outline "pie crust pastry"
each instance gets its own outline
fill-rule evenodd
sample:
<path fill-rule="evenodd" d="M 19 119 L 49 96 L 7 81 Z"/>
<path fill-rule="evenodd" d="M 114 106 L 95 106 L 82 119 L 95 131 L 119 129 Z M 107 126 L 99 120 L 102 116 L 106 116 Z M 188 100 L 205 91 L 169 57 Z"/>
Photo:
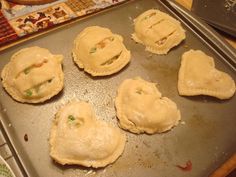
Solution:
<path fill-rule="evenodd" d="M 55 55 L 51 54 L 49 50 L 35 46 L 35 47 L 26 48 L 22 49 L 14 54 L 11 58 L 9 63 L 5 65 L 2 71 L 1 76 L 3 85 L 7 92 L 16 100 L 20 102 L 32 103 L 36 103 L 43 102 L 49 99 L 60 92 L 63 88 L 64 82 L 64 75 L 62 70 L 62 66 L 63 55 Z"/>
<path fill-rule="evenodd" d="M 137 42 L 142 44 L 146 46 L 146 50 L 156 54 L 167 54 L 169 50 L 175 46 L 177 46 L 181 41 L 185 39 L 185 31 L 182 27 L 179 21 L 178 21 L 172 17 L 167 14 L 155 9 L 151 9 L 147 11 L 146 11 L 137 17 L 134 21 L 135 33 L 132 34 L 132 38 Z"/>
<path fill-rule="evenodd" d="M 170 130 L 174 126 L 176 126 L 181 118 L 180 112 L 177 107 L 175 103 L 168 98 L 167 97 L 163 97 L 157 88 L 155 83 L 148 82 L 138 77 L 137 78 L 124 80 L 120 86 L 119 85 L 117 96 L 115 102 L 116 109 L 120 127 L 134 133 L 140 134 L 145 132 L 149 134 L 159 133 L 164 132 Z"/>
<path fill-rule="evenodd" d="M 119 71 L 130 62 L 130 51 L 127 50 L 123 43 L 123 39 L 120 35 L 114 34 L 108 29 L 97 26 L 92 26 L 84 29 L 76 38 L 74 42 L 74 47 L 72 52 L 73 58 L 76 64 L 85 71 L 93 76 L 101 76 L 110 75 Z"/>
<path fill-rule="evenodd" d="M 95 167 L 93 168 L 103 167 L 109 164 L 114 162 L 122 153 L 124 149 L 126 140 L 126 136 L 121 131 L 118 127 L 114 127 L 104 121 L 98 120 L 95 118 L 95 114 L 90 104 L 85 102 L 79 101 L 72 101 L 60 109 L 56 115 L 51 129 L 50 140 L 50 155 L 54 160 L 63 165 L 68 164 L 74 164 L 81 165 L 87 167 Z"/>
<path fill-rule="evenodd" d="M 206 95 L 215 97 L 221 99 L 227 99 L 233 96 L 235 92 L 235 82 L 227 73 L 217 70 L 215 67 L 214 59 L 203 52 L 199 50 L 191 50 L 186 52 L 182 55 L 181 66 L 179 70 L 178 83 L 178 90 L 180 95 L 190 96 L 199 95 Z"/>

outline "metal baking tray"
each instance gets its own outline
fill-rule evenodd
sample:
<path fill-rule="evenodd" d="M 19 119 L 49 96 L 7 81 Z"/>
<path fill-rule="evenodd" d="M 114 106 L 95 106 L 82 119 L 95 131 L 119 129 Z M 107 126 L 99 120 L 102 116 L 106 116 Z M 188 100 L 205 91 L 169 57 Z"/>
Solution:
<path fill-rule="evenodd" d="M 235 21 L 236 17 L 236 1 L 232 0 L 233 1 L 227 0 L 217 0 L 213 1 L 203 0 L 194 0 L 193 3 L 192 7 L 192 11 L 207 22 L 209 24 L 222 31 L 231 35 L 232 36 L 236 37 L 236 25 Z"/>
<path fill-rule="evenodd" d="M 141 0 L 135 0 L 117 7 L 67 26 L 60 29 L 8 49 L 0 53 L 0 71 L 9 60 L 13 53 L 25 47 L 38 46 L 49 49 L 53 54 L 64 54 L 63 68 L 65 76 L 65 89 L 52 99 L 41 104 L 24 104 L 14 101 L 1 86 L 0 88 L 1 120 L 2 127 L 7 135 L 18 158 L 18 162 L 25 176 L 38 177 L 73 177 L 92 176 L 115 177 L 141 177 L 145 176 L 152 177 L 200 177 L 207 176 L 235 152 L 236 148 L 236 108 L 236 96 L 224 101 L 205 96 L 184 97 L 178 95 L 177 86 L 178 73 L 182 54 L 190 49 L 199 49 L 215 58 L 216 67 L 232 76 L 236 80 L 235 50 L 222 41 L 209 27 L 171 1 Z M 147 80 L 158 83 L 158 87 L 164 96 L 168 97 L 177 103 L 182 115 L 182 123 L 169 132 L 152 135 L 136 135 L 125 131 L 128 140 L 123 154 L 114 164 L 96 170 L 75 165 L 63 166 L 56 164 L 49 156 L 49 133 L 54 116 L 60 106 L 72 99 L 87 100 L 92 104 L 98 117 L 117 126 L 117 120 L 115 116 L 114 100 L 118 86 L 125 78 L 132 78 L 138 75 Z M 77 34 L 85 28 L 93 25 L 98 25 L 109 28 L 114 32 L 123 36 L 125 45 L 131 50 L 132 60 L 130 64 L 117 74 L 105 77 L 92 77 L 80 70 L 72 61 L 71 52 L 73 41 Z M 144 46 L 135 43 L 131 38 L 134 28 L 133 19 L 143 12 L 152 8 L 157 8 L 171 15 L 181 21 L 186 31 L 186 40 L 172 50 L 166 55 L 154 55 L 144 50 Z M 184 165 L 189 159 L 192 163 L 192 170 L 187 172 L 179 169 L 175 165 Z M 28 141 L 24 140 L 24 134 L 28 134 Z"/>

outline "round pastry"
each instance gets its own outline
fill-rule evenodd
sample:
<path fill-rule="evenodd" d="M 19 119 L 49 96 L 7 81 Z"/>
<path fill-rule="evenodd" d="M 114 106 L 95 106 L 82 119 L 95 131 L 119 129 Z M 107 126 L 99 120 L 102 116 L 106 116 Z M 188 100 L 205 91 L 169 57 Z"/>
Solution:
<path fill-rule="evenodd" d="M 93 168 L 103 167 L 109 164 L 114 162 L 122 153 L 124 149 L 126 140 L 125 134 L 121 132 L 119 128 L 111 126 L 104 121 L 98 120 L 95 118 L 95 114 L 92 108 L 88 103 L 80 101 L 81 102 L 75 101 L 69 103 L 60 109 L 56 115 L 51 129 L 50 138 L 50 155 L 54 160 L 63 165 L 68 164 L 76 164 L 81 165 L 87 167 L 95 167 Z"/>
<path fill-rule="evenodd" d="M 20 102 L 33 103 L 37 103 L 42 102 L 49 99 L 53 96 L 57 94 L 63 89 L 64 81 L 64 76 L 61 64 L 62 64 L 63 56 L 61 55 L 55 55 L 51 54 L 49 50 L 35 46 L 35 47 L 26 48 L 22 49 L 14 54 L 11 58 L 10 63 L 6 64 L 2 71 L 1 76 L 3 85 L 7 92 L 16 100 Z"/>
<path fill-rule="evenodd" d="M 135 32 L 136 33 L 132 34 L 132 38 L 137 42 L 145 45 L 147 50 L 153 53 L 158 54 L 167 54 L 170 49 L 177 45 L 183 40 L 185 39 L 185 31 L 181 26 L 180 22 L 175 19 L 167 14 L 162 12 L 158 10 L 151 9 L 151 10 L 146 11 L 140 15 L 134 20 Z"/>
<path fill-rule="evenodd" d="M 110 75 L 119 71 L 126 65 L 129 63 L 131 55 L 130 56 L 130 51 L 127 50 L 123 43 L 123 39 L 120 35 L 114 34 L 108 29 L 97 26 L 91 26 L 93 27 L 88 27 L 83 30 L 76 38 L 74 42 L 74 47 L 72 52 L 73 58 L 75 62 L 79 68 L 83 68 L 85 71 L 93 76 L 101 76 Z"/>
<path fill-rule="evenodd" d="M 121 128 L 125 129 L 131 132 L 139 134 L 145 132 L 149 134 L 158 133 L 164 132 L 170 130 L 174 126 L 176 126 L 181 118 L 180 113 L 175 103 L 169 99 L 165 97 L 163 97 L 156 87 L 155 83 L 148 82 L 138 77 L 134 79 L 125 79 L 119 87 L 117 96 L 115 102 L 117 113 L 117 117 L 118 117 Z"/>
<path fill-rule="evenodd" d="M 7 0 L 10 2 L 17 3 L 15 4 L 28 5 L 38 5 L 50 3 L 55 1 L 57 0 Z"/>

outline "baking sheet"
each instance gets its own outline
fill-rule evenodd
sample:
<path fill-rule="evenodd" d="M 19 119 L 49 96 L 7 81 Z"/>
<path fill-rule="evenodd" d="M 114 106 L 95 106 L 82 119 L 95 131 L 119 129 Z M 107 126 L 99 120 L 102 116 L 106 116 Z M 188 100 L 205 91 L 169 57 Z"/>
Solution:
<path fill-rule="evenodd" d="M 156 8 L 169 13 L 157 0 L 137 0 L 71 25 L 61 29 L 11 48 L 0 53 L 0 71 L 9 60 L 11 55 L 22 48 L 33 46 L 47 47 L 53 54 L 64 54 L 63 68 L 65 76 L 65 87 L 63 91 L 52 99 L 44 103 L 34 105 L 15 102 L 0 86 L 1 118 L 3 123 L 29 176 L 36 177 L 69 177 L 88 176 L 119 177 L 128 176 L 141 177 L 145 176 L 152 177 L 190 177 L 207 176 L 236 150 L 235 128 L 236 124 L 235 114 L 236 97 L 223 101 L 206 96 L 184 97 L 179 96 L 177 90 L 177 77 L 182 54 L 190 49 L 199 49 L 214 57 L 217 68 L 226 72 L 236 80 L 236 72 L 226 64 L 222 58 L 194 33 L 187 26 L 183 25 L 186 30 L 187 39 L 164 56 L 155 55 L 144 51 L 144 46 L 137 44 L 130 38 L 133 31 L 133 19 L 146 10 Z M 137 135 L 126 132 L 128 140 L 123 155 L 113 164 L 97 170 L 74 165 L 62 166 L 55 163 L 49 156 L 49 145 L 48 140 L 51 123 L 58 108 L 72 99 L 85 100 L 92 104 L 98 117 L 117 126 L 117 120 L 115 116 L 114 101 L 119 84 L 126 78 L 131 78 L 139 75 L 146 80 L 158 83 L 158 87 L 163 95 L 175 101 L 182 114 L 182 123 L 167 133 L 151 135 Z M 123 36 L 125 45 L 131 50 L 132 60 L 130 64 L 118 73 L 111 76 L 94 78 L 78 69 L 72 60 L 71 53 L 74 37 L 85 28 L 93 25 L 97 25 L 109 28 L 114 32 Z M 192 170 L 187 172 L 182 171 L 175 165 L 184 165 L 190 159 L 193 165 Z M 28 142 L 24 140 L 24 134 L 28 134 Z"/>
<path fill-rule="evenodd" d="M 194 0 L 193 2 L 192 11 L 207 22 L 209 24 L 235 37 L 236 37 L 236 1 L 234 0 L 213 0 L 215 1 L 207 0 Z"/>

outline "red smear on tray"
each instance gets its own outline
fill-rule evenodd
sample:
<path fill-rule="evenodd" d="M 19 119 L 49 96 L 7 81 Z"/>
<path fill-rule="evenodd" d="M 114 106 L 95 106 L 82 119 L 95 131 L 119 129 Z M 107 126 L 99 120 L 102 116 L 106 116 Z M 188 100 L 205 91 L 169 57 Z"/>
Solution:
<path fill-rule="evenodd" d="M 190 160 L 186 162 L 185 166 L 177 165 L 175 166 L 177 167 L 183 171 L 191 171 L 192 169 L 192 162 Z"/>

